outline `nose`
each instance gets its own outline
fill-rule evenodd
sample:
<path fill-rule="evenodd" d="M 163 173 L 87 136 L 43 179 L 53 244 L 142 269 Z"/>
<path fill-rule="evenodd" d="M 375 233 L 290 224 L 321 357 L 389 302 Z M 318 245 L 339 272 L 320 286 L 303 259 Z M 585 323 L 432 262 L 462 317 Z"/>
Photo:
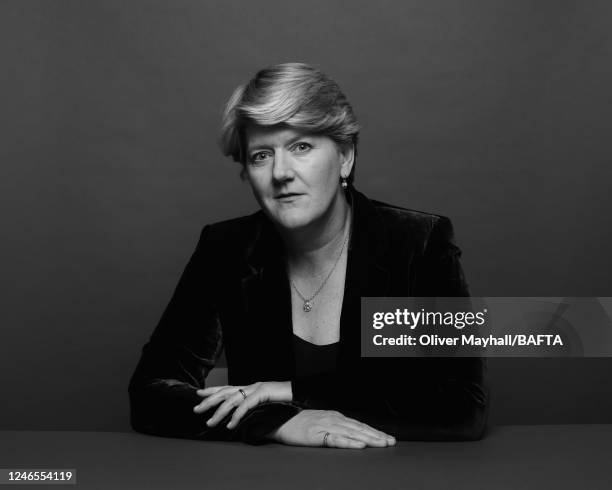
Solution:
<path fill-rule="evenodd" d="M 272 174 L 273 178 L 276 182 L 282 182 L 293 179 L 294 174 L 290 155 L 288 155 L 282 150 L 275 152 Z"/>

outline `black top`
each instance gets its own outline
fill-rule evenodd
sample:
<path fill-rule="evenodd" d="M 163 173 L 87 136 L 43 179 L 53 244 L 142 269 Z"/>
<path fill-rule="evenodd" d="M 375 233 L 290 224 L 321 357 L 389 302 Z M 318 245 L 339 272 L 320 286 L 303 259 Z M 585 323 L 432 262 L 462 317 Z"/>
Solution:
<path fill-rule="evenodd" d="M 294 334 L 293 339 L 294 352 L 296 371 L 296 376 L 306 376 L 331 372 L 336 371 L 336 365 L 339 342 L 322 345 L 317 345 L 305 340 Z"/>

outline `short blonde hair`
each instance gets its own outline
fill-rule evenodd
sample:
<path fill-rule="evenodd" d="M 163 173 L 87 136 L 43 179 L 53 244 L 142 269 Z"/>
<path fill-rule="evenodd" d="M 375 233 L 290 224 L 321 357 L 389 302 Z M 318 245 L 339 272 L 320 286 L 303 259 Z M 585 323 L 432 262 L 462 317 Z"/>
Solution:
<path fill-rule="evenodd" d="M 244 165 L 246 161 L 245 127 L 249 124 L 264 126 L 284 126 L 301 131 L 327 136 L 333 140 L 343 149 L 352 144 L 356 158 L 358 138 L 360 128 L 351 106 L 335 81 L 320 71 L 305 63 L 284 63 L 271 66 L 260 71 L 247 83 L 239 86 L 229 99 L 223 114 L 220 144 L 223 154 Z M 348 180 L 352 184 L 355 165 Z"/>

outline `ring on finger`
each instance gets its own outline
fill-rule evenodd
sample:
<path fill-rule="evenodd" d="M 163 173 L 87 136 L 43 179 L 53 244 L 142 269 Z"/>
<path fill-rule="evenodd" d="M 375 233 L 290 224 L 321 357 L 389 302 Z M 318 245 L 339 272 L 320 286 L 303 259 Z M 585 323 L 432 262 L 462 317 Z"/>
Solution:
<path fill-rule="evenodd" d="M 323 447 L 327 447 L 327 440 L 330 435 L 330 432 L 326 432 L 323 439 Z"/>
<path fill-rule="evenodd" d="M 238 391 L 243 397 L 245 400 L 247 397 L 247 396 L 246 392 L 242 389 L 238 389 Z"/>

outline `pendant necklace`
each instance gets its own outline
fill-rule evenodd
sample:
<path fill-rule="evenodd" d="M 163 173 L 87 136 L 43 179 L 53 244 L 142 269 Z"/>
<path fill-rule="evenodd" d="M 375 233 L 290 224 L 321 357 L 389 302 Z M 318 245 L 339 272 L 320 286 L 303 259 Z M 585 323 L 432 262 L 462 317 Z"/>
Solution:
<path fill-rule="evenodd" d="M 339 254 L 335 261 L 333 266 L 330 271 L 325 278 L 321 285 L 316 291 L 310 298 L 306 298 L 299 290 L 292 279 L 290 279 L 291 285 L 303 302 L 303 310 L 306 314 L 311 311 L 313 306 L 313 301 L 323 288 L 331 276 L 337 266 L 345 248 L 350 236 L 350 229 L 347 233 L 343 243 Z M 352 208 L 351 211 L 352 214 Z"/>

